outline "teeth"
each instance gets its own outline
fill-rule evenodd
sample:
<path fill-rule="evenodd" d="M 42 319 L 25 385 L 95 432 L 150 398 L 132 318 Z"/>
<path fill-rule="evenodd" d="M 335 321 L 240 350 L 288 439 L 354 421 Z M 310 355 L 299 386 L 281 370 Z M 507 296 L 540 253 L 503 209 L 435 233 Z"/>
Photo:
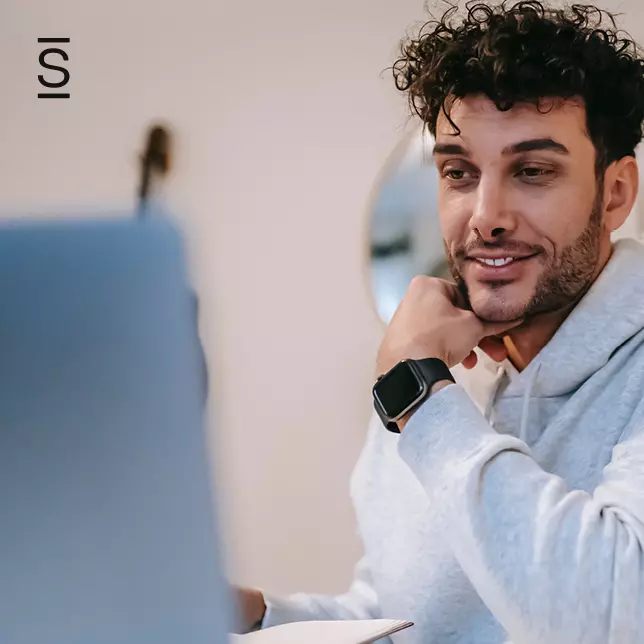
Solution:
<path fill-rule="evenodd" d="M 513 261 L 513 258 L 506 258 L 502 259 L 478 259 L 477 261 L 490 266 L 502 266 L 508 264 Z"/>

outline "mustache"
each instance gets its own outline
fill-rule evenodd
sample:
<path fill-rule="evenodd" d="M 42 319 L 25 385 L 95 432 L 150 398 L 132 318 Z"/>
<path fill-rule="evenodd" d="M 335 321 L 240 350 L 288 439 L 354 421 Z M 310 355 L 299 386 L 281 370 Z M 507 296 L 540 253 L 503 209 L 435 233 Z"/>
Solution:
<path fill-rule="evenodd" d="M 540 245 L 533 245 L 518 241 L 510 240 L 499 241 L 498 243 L 485 242 L 478 240 L 467 245 L 455 248 L 451 254 L 454 259 L 462 260 L 478 251 L 493 250 L 507 252 L 508 255 L 517 254 L 524 255 L 541 253 L 545 252 L 545 248 Z"/>

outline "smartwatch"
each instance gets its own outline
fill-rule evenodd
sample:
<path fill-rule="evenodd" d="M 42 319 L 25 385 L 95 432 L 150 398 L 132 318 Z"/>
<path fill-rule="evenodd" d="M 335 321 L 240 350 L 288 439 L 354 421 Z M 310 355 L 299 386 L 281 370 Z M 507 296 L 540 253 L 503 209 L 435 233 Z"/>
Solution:
<path fill-rule="evenodd" d="M 372 390 L 375 409 L 386 428 L 393 433 L 401 433 L 397 423 L 411 411 L 417 408 L 429 397 L 432 386 L 437 382 L 444 380 L 455 381 L 448 367 L 442 360 L 434 358 L 418 360 L 406 359 L 398 363 L 389 371 L 378 378 Z"/>

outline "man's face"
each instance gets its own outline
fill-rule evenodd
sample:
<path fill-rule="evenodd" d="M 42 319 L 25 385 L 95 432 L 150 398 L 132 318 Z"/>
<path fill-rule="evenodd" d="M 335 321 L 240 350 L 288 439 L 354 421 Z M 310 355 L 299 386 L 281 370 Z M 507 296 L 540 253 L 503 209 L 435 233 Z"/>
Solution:
<path fill-rule="evenodd" d="M 487 97 L 473 96 L 455 102 L 449 115 L 460 130 L 459 136 L 442 113 L 438 119 L 434 155 L 439 177 L 439 215 L 448 259 L 454 278 L 476 314 L 487 321 L 507 321 L 561 309 L 578 298 L 596 276 L 598 267 L 610 251 L 610 233 L 603 225 L 603 188 L 596 179 L 594 147 L 586 132 L 586 113 L 582 103 L 571 101 L 546 104 L 546 110 L 524 103 L 502 113 Z"/>

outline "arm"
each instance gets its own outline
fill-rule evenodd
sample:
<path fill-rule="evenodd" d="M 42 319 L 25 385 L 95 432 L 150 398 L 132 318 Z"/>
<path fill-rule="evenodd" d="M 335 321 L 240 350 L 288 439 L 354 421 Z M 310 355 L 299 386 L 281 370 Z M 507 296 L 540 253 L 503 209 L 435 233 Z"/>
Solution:
<path fill-rule="evenodd" d="M 459 385 L 450 385 L 428 400 L 409 421 L 399 442 L 400 454 L 414 472 L 431 500 L 440 508 L 447 536 L 459 563 L 484 602 L 507 631 L 513 641 L 529 644 L 634 644 L 641 641 L 644 625 L 644 428 L 631 428 L 624 441 L 614 449 L 612 462 L 605 468 L 602 481 L 593 494 L 567 488 L 564 479 L 544 472 L 534 460 L 527 445 L 515 437 L 496 434 Z"/>
<path fill-rule="evenodd" d="M 356 567 L 354 579 L 347 593 L 335 596 L 325 595 L 299 594 L 293 595 L 287 598 L 279 598 L 264 594 L 267 609 L 262 624 L 263 628 L 296 621 L 319 620 L 351 620 L 377 618 L 380 616 L 376 594 L 372 587 L 369 570 L 363 558 Z"/>

